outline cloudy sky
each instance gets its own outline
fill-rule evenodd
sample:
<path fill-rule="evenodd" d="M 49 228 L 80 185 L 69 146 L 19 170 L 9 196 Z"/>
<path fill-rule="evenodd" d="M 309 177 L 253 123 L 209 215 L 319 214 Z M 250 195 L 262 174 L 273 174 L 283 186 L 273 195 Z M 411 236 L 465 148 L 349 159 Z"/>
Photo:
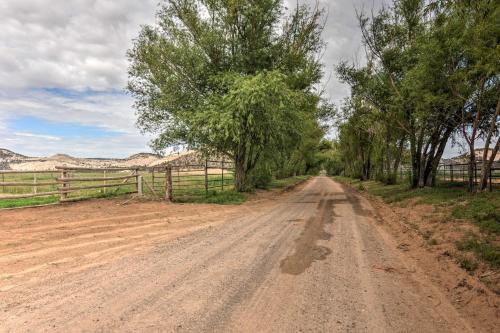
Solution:
<path fill-rule="evenodd" d="M 127 68 L 126 51 L 131 45 L 131 41 L 138 33 L 140 25 L 153 23 L 158 0 L 0 0 L 0 112 L 0 148 L 6 148 L 24 154 L 36 156 L 46 156 L 58 153 L 65 153 L 82 157 L 123 157 L 142 151 L 150 151 L 148 144 L 149 138 L 141 135 L 135 126 L 135 117 L 131 99 L 124 91 L 127 79 Z M 326 74 L 325 80 L 326 94 L 332 101 L 339 103 L 348 93 L 348 89 L 337 81 L 333 73 L 333 66 L 342 59 L 357 61 L 363 58 L 363 51 L 360 45 L 360 35 L 355 16 L 355 8 L 378 8 L 383 0 L 319 0 L 320 5 L 328 10 L 328 19 L 323 38 L 329 44 L 323 57 Z M 314 4 L 316 0 L 302 0 Z M 291 5 L 296 1 L 288 0 Z"/>

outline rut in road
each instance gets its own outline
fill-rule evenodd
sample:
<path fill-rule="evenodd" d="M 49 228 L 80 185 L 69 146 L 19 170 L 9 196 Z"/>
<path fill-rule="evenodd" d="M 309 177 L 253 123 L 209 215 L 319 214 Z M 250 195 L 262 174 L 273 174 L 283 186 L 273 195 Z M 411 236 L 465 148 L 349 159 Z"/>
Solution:
<path fill-rule="evenodd" d="M 347 192 L 338 184 L 326 177 L 316 177 L 298 190 L 283 195 L 272 201 L 244 205 L 226 221 L 156 245 L 149 251 L 132 255 L 78 272 L 54 276 L 4 292 L 0 300 L 0 320 L 2 331 L 26 331 L 172 331 L 293 332 L 302 331 L 325 332 L 461 332 L 472 330 L 439 292 L 420 276 L 416 278 L 414 270 L 406 266 L 394 246 L 388 244 L 377 230 L 370 205 L 357 195 Z"/>

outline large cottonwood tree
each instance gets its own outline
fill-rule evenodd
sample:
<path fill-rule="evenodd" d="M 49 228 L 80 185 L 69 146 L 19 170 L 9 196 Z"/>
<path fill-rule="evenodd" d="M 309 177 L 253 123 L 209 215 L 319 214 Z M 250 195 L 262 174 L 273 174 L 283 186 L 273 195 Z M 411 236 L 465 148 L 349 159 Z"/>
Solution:
<path fill-rule="evenodd" d="M 319 98 L 313 86 L 323 77 L 318 55 L 323 45 L 320 35 L 323 26 L 321 9 L 298 6 L 286 17 L 282 0 L 227 1 L 223 0 L 169 0 L 162 3 L 155 26 L 144 26 L 129 53 L 130 64 L 128 90 L 135 97 L 139 128 L 156 135 L 153 145 L 158 151 L 172 145 L 185 145 L 206 151 L 226 154 L 234 159 L 236 170 L 236 188 L 241 191 L 249 186 L 248 176 L 263 156 L 300 147 L 309 133 L 310 123 L 319 128 L 317 119 Z"/>

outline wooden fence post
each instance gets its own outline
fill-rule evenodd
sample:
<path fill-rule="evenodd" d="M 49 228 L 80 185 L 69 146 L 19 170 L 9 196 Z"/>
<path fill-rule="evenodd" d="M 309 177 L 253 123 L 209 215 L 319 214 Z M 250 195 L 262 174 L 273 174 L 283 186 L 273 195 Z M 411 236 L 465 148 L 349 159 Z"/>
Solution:
<path fill-rule="evenodd" d="M 455 181 L 454 180 L 453 169 L 453 164 L 450 164 L 450 172 L 451 182 Z"/>
<path fill-rule="evenodd" d="M 34 177 L 33 180 L 33 194 L 37 194 L 37 173 L 34 173 L 33 176 Z"/>
<path fill-rule="evenodd" d="M 107 186 L 106 188 L 107 183 L 106 179 L 104 179 L 103 184 L 105 187 L 104 186 L 103 190 L 104 195 L 107 191 Z M 106 178 L 107 174 L 106 170 L 104 170 L 103 173 L 103 178 Z"/>
<path fill-rule="evenodd" d="M 173 198 L 172 183 L 172 168 L 169 166 L 166 167 L 165 180 L 165 190 L 166 200 L 170 202 L 172 202 Z"/>
<path fill-rule="evenodd" d="M 205 161 L 205 166 L 204 171 L 205 175 L 204 180 L 205 178 L 205 191 L 207 195 L 208 193 L 208 160 Z"/>
<path fill-rule="evenodd" d="M 137 192 L 138 196 L 142 196 L 143 194 L 143 187 L 142 176 L 138 175 L 137 175 L 136 179 L 137 183 Z"/>
<path fill-rule="evenodd" d="M 489 191 L 492 192 L 492 168 L 490 168 L 489 177 Z"/>
<path fill-rule="evenodd" d="M 69 189 L 68 188 L 67 177 L 68 173 L 64 168 L 61 173 L 61 177 L 62 183 L 63 181 L 62 187 L 60 190 L 60 201 L 63 201 L 67 199 L 68 195 L 68 194 L 65 190 Z"/>
<path fill-rule="evenodd" d="M 477 183 L 477 165 L 478 164 L 474 163 L 474 185 L 478 184 Z"/>
<path fill-rule="evenodd" d="M 221 175 L 222 181 L 221 188 L 222 188 L 221 190 L 223 193 L 224 189 L 224 161 L 223 159 L 221 163 L 221 167 L 222 177 Z"/>
<path fill-rule="evenodd" d="M 135 175 L 136 184 L 135 185 L 137 194 L 138 192 L 139 194 L 139 174 L 138 169 L 134 169 L 133 174 L 134 175 Z"/>

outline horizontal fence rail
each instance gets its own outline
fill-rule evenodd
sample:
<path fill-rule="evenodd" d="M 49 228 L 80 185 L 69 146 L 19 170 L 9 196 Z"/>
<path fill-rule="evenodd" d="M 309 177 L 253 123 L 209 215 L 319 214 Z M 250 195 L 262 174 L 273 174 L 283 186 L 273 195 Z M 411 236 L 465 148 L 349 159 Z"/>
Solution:
<path fill-rule="evenodd" d="M 127 194 L 146 195 L 170 201 L 179 198 L 208 195 L 214 192 L 219 192 L 233 189 L 234 171 L 233 163 L 226 161 L 208 161 L 199 164 L 165 165 L 154 167 L 114 168 L 89 168 L 57 166 L 56 170 L 40 171 L 24 171 L 0 170 L 0 200 L 12 200 L 40 198 L 54 203 Z"/>
<path fill-rule="evenodd" d="M 469 163 L 449 163 L 445 164 L 439 164 L 437 170 L 436 177 L 436 181 L 456 183 L 458 184 L 463 183 L 464 187 L 468 185 L 469 179 Z M 500 162 L 495 162 L 492 166 L 488 175 L 488 187 L 491 192 L 496 187 L 500 187 Z M 478 162 L 473 165 L 472 170 L 472 181 L 475 187 L 479 185 L 482 164 Z M 412 172 L 411 168 L 407 166 L 401 166 L 399 170 L 399 175 L 401 179 L 411 176 Z"/>
<path fill-rule="evenodd" d="M 25 171 L 0 170 L 0 200 L 13 199 L 25 199 L 32 198 L 53 196 L 58 194 L 57 171 L 50 170 L 42 171 L 41 170 Z"/>

